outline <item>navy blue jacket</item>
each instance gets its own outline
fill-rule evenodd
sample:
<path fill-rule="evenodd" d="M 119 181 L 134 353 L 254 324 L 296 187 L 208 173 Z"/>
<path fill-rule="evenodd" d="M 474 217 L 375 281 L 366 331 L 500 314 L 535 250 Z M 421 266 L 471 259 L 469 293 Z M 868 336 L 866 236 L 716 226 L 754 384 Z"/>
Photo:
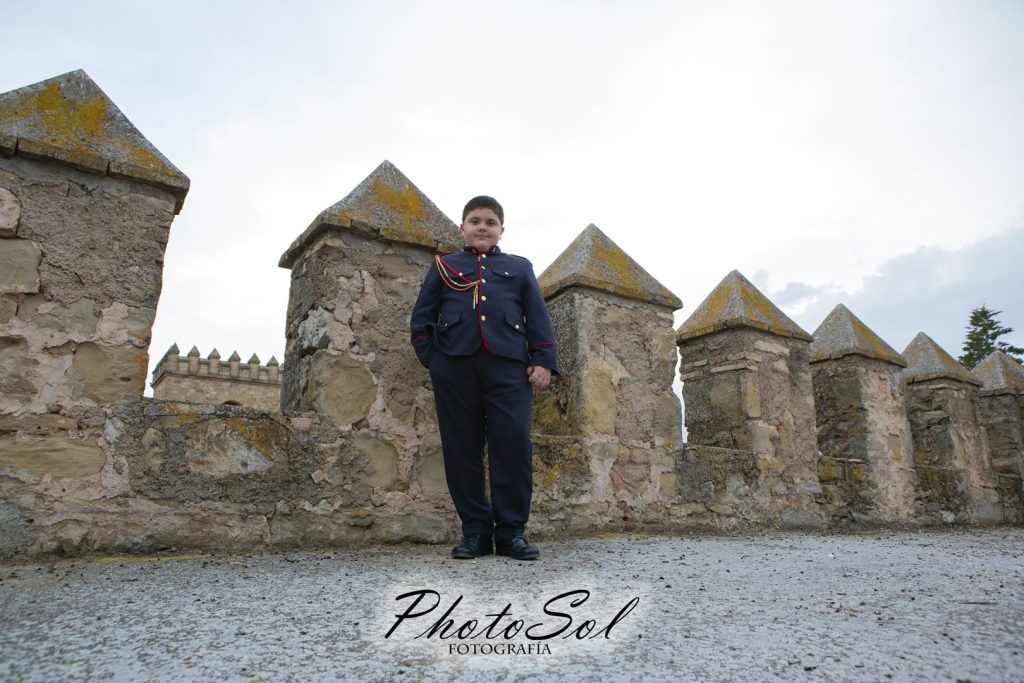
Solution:
<path fill-rule="evenodd" d="M 431 355 L 436 349 L 450 356 L 469 356 L 482 347 L 492 354 L 548 368 L 555 374 L 559 373 L 555 341 L 551 322 L 531 264 L 527 259 L 503 253 L 496 246 L 487 255 L 467 246 L 463 251 L 443 255 L 432 265 L 424 280 L 410 320 L 412 342 L 421 363 L 427 367 Z"/>

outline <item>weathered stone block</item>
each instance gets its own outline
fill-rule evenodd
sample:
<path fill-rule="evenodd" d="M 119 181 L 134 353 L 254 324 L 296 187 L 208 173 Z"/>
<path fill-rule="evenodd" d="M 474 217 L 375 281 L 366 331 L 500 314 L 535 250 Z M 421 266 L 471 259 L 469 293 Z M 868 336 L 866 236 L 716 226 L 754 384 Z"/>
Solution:
<path fill-rule="evenodd" d="M 67 373 L 67 381 L 71 389 L 72 397 L 89 399 L 101 404 L 138 399 L 142 395 L 148 363 L 148 354 L 146 350 L 130 346 L 112 346 L 89 342 L 76 345 L 73 355 L 72 364 Z"/>
<path fill-rule="evenodd" d="M 31 484 L 38 483 L 46 477 L 57 479 L 77 479 L 97 474 L 103 467 L 107 457 L 104 451 L 93 439 L 73 439 L 66 436 L 0 437 L 0 473 Z"/>
<path fill-rule="evenodd" d="M 755 454 L 745 451 L 698 446 L 686 448 L 682 453 L 677 466 L 676 475 L 680 485 L 680 493 L 684 502 L 708 504 L 730 504 L 729 492 L 740 487 L 756 487 L 759 477 L 759 469 Z"/>
<path fill-rule="evenodd" d="M 21 214 L 21 203 L 15 195 L 10 190 L 0 187 L 0 238 L 8 238 L 16 236 Z"/>
<path fill-rule="evenodd" d="M 368 536 L 366 528 L 367 524 L 359 519 L 354 519 L 344 514 L 323 515 L 305 512 L 295 512 L 288 514 L 276 514 L 269 521 L 269 544 L 275 547 L 304 547 L 347 546 L 366 541 Z"/>
<path fill-rule="evenodd" d="M 18 309 L 18 318 L 34 329 L 77 334 L 86 337 L 95 335 L 100 318 L 94 302 L 88 299 L 82 299 L 67 306 L 48 301 L 41 295 L 25 297 Z"/>
<path fill-rule="evenodd" d="M 188 432 L 185 441 L 185 468 L 188 473 L 216 479 L 238 475 L 284 474 L 288 465 L 288 453 L 269 440 L 258 438 L 262 436 L 245 421 L 205 421 Z M 165 449 L 159 439 L 151 434 L 145 456 L 151 472 Z"/>
<path fill-rule="evenodd" d="M 13 556 L 25 550 L 34 541 L 34 536 L 19 507 L 0 496 L 0 557 L 8 557 Z"/>
<path fill-rule="evenodd" d="M 29 398 L 35 395 L 37 391 L 34 381 L 39 363 L 30 352 L 26 340 L 16 337 L 0 337 L 0 395 L 7 397 L 20 398 Z"/>
<path fill-rule="evenodd" d="M 611 435 L 615 433 L 615 423 L 618 405 L 614 382 L 608 372 L 598 369 L 587 373 L 582 379 L 583 413 L 583 425 L 585 429 L 584 433 Z"/>
<path fill-rule="evenodd" d="M 424 490 L 435 493 L 448 493 L 442 447 L 438 438 L 433 438 L 421 444 L 417 453 L 415 478 Z"/>
<path fill-rule="evenodd" d="M 374 376 L 364 364 L 344 352 L 322 350 L 314 354 L 307 377 L 306 391 L 303 397 L 301 409 L 314 411 L 331 419 L 339 425 L 351 424 L 367 418 L 370 407 L 377 399 L 377 386 Z"/>
<path fill-rule="evenodd" d="M 950 467 L 938 467 L 918 465 L 916 470 L 926 514 L 937 515 L 944 511 L 952 513 L 958 521 L 969 521 L 969 506 L 968 485 L 965 472 L 959 469 Z"/>
<path fill-rule="evenodd" d="M 35 293 L 40 291 L 40 280 L 39 267 L 42 260 L 42 253 L 38 246 L 28 239 L 0 239 L 0 293 Z"/>
<path fill-rule="evenodd" d="M 389 489 L 395 486 L 398 479 L 398 454 L 393 446 L 380 439 L 377 435 L 367 431 L 362 431 L 353 436 L 353 445 L 361 459 L 365 458 L 366 466 L 366 473 L 362 480 L 367 486 Z"/>
<path fill-rule="evenodd" d="M 439 543 L 453 537 L 453 525 L 450 517 L 444 517 L 434 514 L 396 514 L 386 517 L 378 518 L 370 530 L 373 537 L 390 542 L 404 542 Z"/>
<path fill-rule="evenodd" d="M 593 492 L 594 478 L 587 452 L 576 438 L 564 437 L 541 437 L 534 434 L 534 487 L 542 499 L 556 501 L 561 504 L 578 500 Z"/>
<path fill-rule="evenodd" d="M 64 415 L 52 414 L 26 414 L 22 415 L 0 415 L 0 434 L 11 432 L 24 432 L 30 434 L 45 434 L 56 431 L 65 431 L 77 429 L 79 424 L 73 419 Z"/>
<path fill-rule="evenodd" d="M 18 308 L 18 304 L 13 295 L 0 295 L 0 326 L 10 321 L 16 315 Z"/>

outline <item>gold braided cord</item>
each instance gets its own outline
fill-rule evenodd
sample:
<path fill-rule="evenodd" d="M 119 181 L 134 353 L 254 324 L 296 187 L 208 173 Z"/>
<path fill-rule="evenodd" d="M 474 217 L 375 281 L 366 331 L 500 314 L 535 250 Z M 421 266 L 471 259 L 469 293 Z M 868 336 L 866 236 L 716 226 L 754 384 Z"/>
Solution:
<path fill-rule="evenodd" d="M 479 287 L 481 283 L 480 279 L 472 281 L 460 282 L 456 280 L 454 275 L 449 270 L 451 267 L 443 261 L 440 255 L 435 255 L 435 263 L 442 281 L 445 285 L 454 291 L 463 292 L 473 289 L 473 309 L 476 309 L 479 299 Z"/>

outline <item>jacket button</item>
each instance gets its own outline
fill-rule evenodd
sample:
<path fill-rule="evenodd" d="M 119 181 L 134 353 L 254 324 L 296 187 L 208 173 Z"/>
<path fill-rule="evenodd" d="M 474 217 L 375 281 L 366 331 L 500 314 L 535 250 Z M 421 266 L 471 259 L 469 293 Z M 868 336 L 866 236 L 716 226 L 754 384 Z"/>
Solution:
<path fill-rule="evenodd" d="M 481 282 L 482 284 L 486 284 L 486 280 L 485 279 L 481 279 Z"/>
<path fill-rule="evenodd" d="M 480 320 L 482 321 L 486 321 L 486 316 L 482 315 L 481 314 Z"/>
<path fill-rule="evenodd" d="M 517 331 L 520 327 L 519 324 L 515 324 L 514 327 Z"/>
<path fill-rule="evenodd" d="M 481 300 L 484 301 L 488 300 L 487 299 L 487 297 L 485 296 L 481 296 Z"/>
<path fill-rule="evenodd" d="M 481 266 L 482 271 L 483 270 L 486 270 L 486 267 L 485 266 Z"/>
<path fill-rule="evenodd" d="M 509 274 L 506 270 L 504 273 L 505 276 L 508 276 Z"/>

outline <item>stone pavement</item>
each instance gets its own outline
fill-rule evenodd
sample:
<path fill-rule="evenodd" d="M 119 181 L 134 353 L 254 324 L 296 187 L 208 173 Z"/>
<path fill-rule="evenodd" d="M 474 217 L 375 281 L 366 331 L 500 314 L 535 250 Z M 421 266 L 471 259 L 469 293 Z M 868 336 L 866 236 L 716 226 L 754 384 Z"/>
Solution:
<path fill-rule="evenodd" d="M 798 680 L 939 680 L 1010 681 L 1024 678 L 1024 528 L 1002 527 L 970 530 L 876 531 L 845 535 L 778 533 L 723 537 L 612 537 L 544 542 L 540 562 L 521 563 L 495 557 L 456 563 L 438 546 L 391 546 L 285 554 L 152 556 L 83 559 L 0 565 L 0 679 L 7 681 L 107 680 L 119 681 L 466 680 L 478 676 L 495 680 Z"/>

